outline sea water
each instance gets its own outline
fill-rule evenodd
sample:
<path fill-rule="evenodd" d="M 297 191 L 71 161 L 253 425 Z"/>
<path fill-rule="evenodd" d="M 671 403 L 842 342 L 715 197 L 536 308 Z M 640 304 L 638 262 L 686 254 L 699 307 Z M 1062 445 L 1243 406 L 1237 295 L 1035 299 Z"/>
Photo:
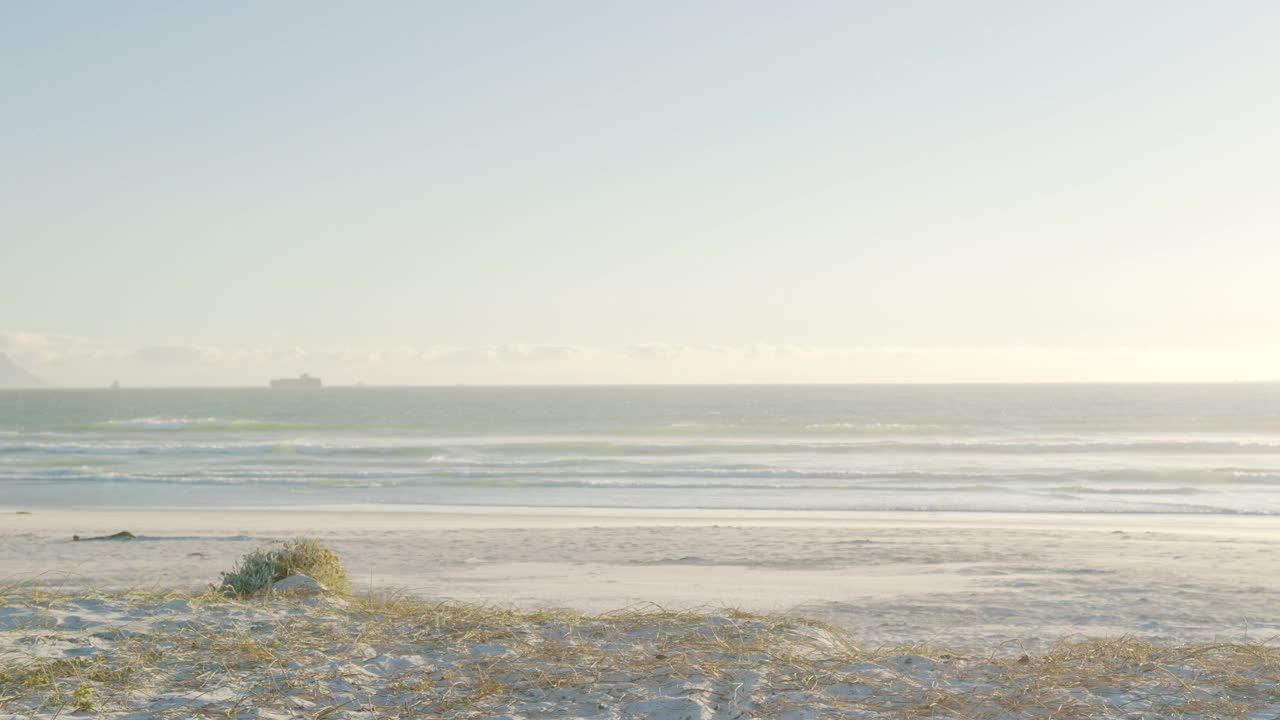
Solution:
<path fill-rule="evenodd" d="M 294 505 L 430 505 L 930 511 L 1209 513 L 1280 514 L 1280 384 L 1209 385 L 1015 385 L 325 388 L 316 390 L 229 389 L 0 391 L 0 506 L 92 506 L 252 507 Z"/>

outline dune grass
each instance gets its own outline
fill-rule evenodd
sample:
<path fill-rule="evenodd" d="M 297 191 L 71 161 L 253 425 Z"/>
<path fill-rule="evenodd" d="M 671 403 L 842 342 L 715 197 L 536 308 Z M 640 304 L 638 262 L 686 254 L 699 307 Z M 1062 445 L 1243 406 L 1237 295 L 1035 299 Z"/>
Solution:
<path fill-rule="evenodd" d="M 1127 638 L 1070 641 L 1041 654 L 958 654 L 925 645 L 862 649 L 842 630 L 802 618 L 758 615 L 727 609 L 685 612 L 644 605 L 595 616 L 554 609 L 530 610 L 399 597 L 353 597 L 339 603 L 259 596 L 241 599 L 217 593 L 189 596 L 155 593 L 55 594 L 10 587 L 0 606 L 32 610 L 31 621 L 7 634 L 18 639 L 42 636 L 53 642 L 87 641 L 89 634 L 37 621 L 91 604 L 109 607 L 122 618 L 159 617 L 141 630 L 126 623 L 93 632 L 110 650 L 82 659 L 18 653 L 22 643 L 0 644 L 0 713 L 46 718 L 69 711 L 144 712 L 150 717 L 250 717 L 262 707 L 311 718 L 400 717 L 478 718 L 509 713 L 531 717 L 606 713 L 657 697 L 704 706 L 718 717 L 922 717 L 1006 720 L 1013 718 L 1257 718 L 1280 712 L 1280 649 L 1268 644 L 1172 645 Z"/>
<path fill-rule="evenodd" d="M 273 583 L 295 574 L 303 574 L 315 579 L 332 592 L 343 594 L 350 592 L 350 582 L 339 556 L 316 539 L 294 538 L 275 548 L 259 548 L 245 555 L 231 571 L 222 574 L 221 591 L 243 598 L 262 593 L 270 589 Z"/>

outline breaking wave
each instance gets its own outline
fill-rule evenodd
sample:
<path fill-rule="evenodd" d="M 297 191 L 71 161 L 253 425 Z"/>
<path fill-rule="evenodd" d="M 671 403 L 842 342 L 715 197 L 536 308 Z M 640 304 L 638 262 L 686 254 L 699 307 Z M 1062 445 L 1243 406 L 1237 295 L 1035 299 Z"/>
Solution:
<path fill-rule="evenodd" d="M 508 504 L 607 506 L 1095 511 L 1280 512 L 1280 388 L 1116 387 L 1100 388 L 767 388 L 410 389 L 279 394 L 265 389 L 238 391 L 121 391 L 20 396 L 0 407 L 0 478 L 5 503 L 59 504 L 90 498 L 101 504 L 206 502 L 214 505 L 240 502 Z"/>

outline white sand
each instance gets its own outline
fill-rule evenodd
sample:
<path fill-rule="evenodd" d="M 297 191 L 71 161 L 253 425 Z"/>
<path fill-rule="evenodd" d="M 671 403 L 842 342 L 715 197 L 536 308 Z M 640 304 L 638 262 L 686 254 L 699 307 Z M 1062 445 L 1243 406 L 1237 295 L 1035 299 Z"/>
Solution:
<path fill-rule="evenodd" d="M 793 612 L 831 621 L 850 630 L 860 646 L 927 641 L 962 650 L 1038 648 L 1063 637 L 1130 635 L 1177 642 L 1264 640 L 1280 633 L 1280 519 L 1255 517 L 962 514 L 679 512 L 418 508 L 411 512 L 235 510 L 91 510 L 0 508 L 0 580 L 30 582 L 63 589 L 149 586 L 184 589 L 203 587 L 255 546 L 301 534 L 318 537 L 339 552 L 360 589 L 403 590 L 426 598 L 505 603 L 527 608 L 555 606 L 594 612 L 650 601 L 668 607 L 729 606 L 762 612 Z M 142 536 L 129 542 L 71 542 L 71 536 L 109 534 L 122 529 Z"/>
<path fill-rule="evenodd" d="M 0 719 L 94 717 L 127 720 L 190 718 L 375 720 L 380 718 L 666 720 L 962 718 L 966 720 L 1197 718 L 1275 718 L 1280 711 L 1276 690 L 1280 651 L 1258 646 L 1171 647 L 1132 641 L 1067 645 L 1048 655 L 1007 658 L 907 650 L 867 654 L 823 627 L 729 614 L 693 617 L 657 614 L 587 618 L 560 613 L 532 616 L 429 605 L 377 604 L 328 598 L 270 598 L 241 602 L 223 598 L 103 597 L 87 594 L 58 598 L 0 595 Z"/>

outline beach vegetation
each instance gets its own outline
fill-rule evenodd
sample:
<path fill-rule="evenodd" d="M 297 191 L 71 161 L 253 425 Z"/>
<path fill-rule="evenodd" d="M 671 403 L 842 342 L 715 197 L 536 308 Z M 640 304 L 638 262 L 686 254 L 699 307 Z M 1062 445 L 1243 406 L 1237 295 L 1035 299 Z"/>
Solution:
<path fill-rule="evenodd" d="M 245 555 L 231 571 L 222 573 L 221 590 L 225 593 L 243 598 L 266 592 L 276 582 L 293 575 L 306 575 L 316 580 L 332 593 L 345 594 L 350 591 L 350 582 L 344 567 L 338 555 L 318 540 L 307 538 L 294 538 L 274 548 L 259 548 Z"/>
<path fill-rule="evenodd" d="M 94 703 L 92 699 L 92 687 L 82 681 L 75 689 L 72 693 L 72 706 L 78 712 L 91 712 L 94 708 Z"/>
<path fill-rule="evenodd" d="M 787 615 L 756 615 L 722 607 L 680 612 L 648 604 L 592 616 L 553 608 L 531 610 L 393 596 L 354 596 L 339 604 L 307 604 L 268 594 L 242 599 L 217 593 L 180 598 L 139 593 L 67 596 L 11 588 L 4 602 L 25 616 L 96 613 L 102 624 L 91 632 L 24 623 L 0 635 L 12 651 L 0 654 L 0 716 L 47 717 L 70 710 L 151 717 L 238 717 L 246 706 L 331 720 L 372 717 L 457 719 L 523 714 L 530 707 L 571 715 L 614 707 L 625 716 L 676 717 L 738 714 L 758 718 L 967 718 L 971 720 L 1093 720 L 1097 718 L 1195 718 L 1199 720 L 1272 717 L 1280 696 L 1280 647 L 1258 642 L 1181 645 L 1131 637 L 1067 640 L 1042 651 L 1011 645 L 982 652 L 949 650 L 924 644 L 863 648 L 846 631 L 816 621 Z M 107 651 L 89 658 L 48 658 L 23 654 L 12 640 L 37 636 Z M 349 670 L 335 677 L 333 659 L 339 658 Z"/>

